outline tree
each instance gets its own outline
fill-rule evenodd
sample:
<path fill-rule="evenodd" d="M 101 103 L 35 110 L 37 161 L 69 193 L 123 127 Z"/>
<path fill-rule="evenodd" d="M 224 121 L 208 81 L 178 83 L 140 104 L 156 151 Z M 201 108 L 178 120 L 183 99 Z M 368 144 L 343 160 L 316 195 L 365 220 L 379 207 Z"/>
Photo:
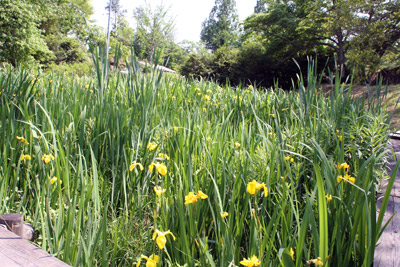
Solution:
<path fill-rule="evenodd" d="M 267 1 L 265 0 L 257 0 L 256 5 L 254 9 L 254 13 L 257 13 L 266 12 L 267 9 L 266 4 Z"/>
<path fill-rule="evenodd" d="M 35 13 L 35 6 L 32 5 L 22 0 L 0 0 L 0 61 L 7 61 L 14 65 L 22 63 L 30 63 L 33 61 L 47 61 L 52 55 L 48 49 L 40 30 L 36 27 L 39 25 L 39 17 Z"/>
<path fill-rule="evenodd" d="M 166 9 L 161 5 L 156 6 L 154 10 L 146 2 L 145 6 L 141 6 L 134 10 L 134 17 L 136 21 L 136 28 L 134 44 L 136 52 L 140 56 L 147 58 L 152 64 L 153 58 L 153 54 L 156 48 L 165 49 L 169 43 L 173 42 L 173 35 L 174 25 L 172 19 L 168 15 L 168 9 Z"/>
<path fill-rule="evenodd" d="M 337 63 L 345 75 L 349 51 L 356 52 L 356 43 L 361 43 L 365 46 L 361 50 L 368 49 L 372 52 L 382 55 L 399 40 L 399 1 L 391 1 L 381 0 L 366 2 L 362 0 L 320 0 L 316 1 L 306 0 L 265 0 L 266 11 L 255 14 L 245 21 L 245 30 L 247 35 L 260 34 L 264 37 L 264 43 L 270 47 L 276 46 L 278 54 L 286 50 L 287 58 L 294 56 L 298 51 L 307 50 L 321 46 L 328 47 L 334 50 L 337 57 Z M 359 44 L 357 49 L 361 48 Z"/>
<path fill-rule="evenodd" d="M 115 36 L 117 29 L 123 27 L 121 28 L 125 28 L 127 25 L 126 21 L 124 18 L 125 15 L 127 11 L 126 9 L 122 9 L 121 5 L 120 4 L 120 0 L 111 0 L 111 17 L 113 22 L 112 26 L 111 33 Z M 105 8 L 108 11 L 110 8 L 110 3 L 108 3 Z"/>
<path fill-rule="evenodd" d="M 93 10 L 89 0 L 30 0 L 24 0 L 30 2 L 34 9 L 36 15 L 40 18 L 39 23 L 37 26 L 40 29 L 42 36 L 53 55 L 52 59 L 42 63 L 50 64 L 54 63 L 56 64 L 82 62 L 87 60 L 86 49 L 84 44 L 88 39 L 88 35 L 91 30 L 86 21 L 88 20 L 93 12 Z"/>
<path fill-rule="evenodd" d="M 399 66 L 400 54 L 399 48 L 400 42 L 400 1 L 376 1 L 372 3 L 361 3 L 358 10 L 358 19 L 353 26 L 354 37 L 351 39 L 349 51 L 347 55 L 349 66 L 353 68 L 360 79 L 367 81 L 380 69 L 385 68 L 394 68 Z"/>
<path fill-rule="evenodd" d="M 93 12 L 93 9 L 89 0 L 58 0 L 60 1 L 52 0 L 25 0 L 36 7 L 37 7 L 37 14 L 40 18 L 40 23 L 39 27 L 42 31 L 44 35 L 50 35 L 54 34 L 62 36 L 73 35 L 78 38 L 81 39 L 87 27 L 86 21 L 89 20 Z"/>
<path fill-rule="evenodd" d="M 201 36 L 201 40 L 205 42 L 207 48 L 213 51 L 225 45 L 233 45 L 237 42 L 238 38 L 238 32 L 239 28 L 238 23 L 238 17 L 236 13 L 235 6 L 236 5 L 235 0 L 215 0 L 215 4 L 211 11 L 209 16 L 202 24 Z"/>

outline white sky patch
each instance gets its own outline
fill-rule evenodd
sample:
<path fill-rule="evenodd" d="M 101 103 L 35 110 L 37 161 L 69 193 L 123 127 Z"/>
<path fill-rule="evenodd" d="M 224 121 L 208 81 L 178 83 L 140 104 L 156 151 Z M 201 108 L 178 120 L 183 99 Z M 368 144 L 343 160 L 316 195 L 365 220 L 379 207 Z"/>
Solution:
<path fill-rule="evenodd" d="M 184 40 L 192 41 L 196 42 L 200 40 L 201 24 L 208 17 L 210 12 L 216 0 L 149 0 L 147 2 L 153 6 L 162 3 L 164 7 L 169 8 L 169 16 L 172 17 L 175 24 L 175 41 L 180 42 Z M 95 24 L 101 26 L 106 30 L 107 26 L 107 12 L 105 8 L 109 0 L 91 0 L 94 9 L 94 13 L 91 19 L 95 20 Z M 256 4 L 256 0 L 236 0 L 236 5 L 237 13 L 241 22 L 254 12 L 254 7 Z M 126 17 L 132 27 L 134 26 L 133 11 L 138 6 L 144 5 L 145 1 L 143 0 L 120 0 L 122 7 L 127 10 Z"/>

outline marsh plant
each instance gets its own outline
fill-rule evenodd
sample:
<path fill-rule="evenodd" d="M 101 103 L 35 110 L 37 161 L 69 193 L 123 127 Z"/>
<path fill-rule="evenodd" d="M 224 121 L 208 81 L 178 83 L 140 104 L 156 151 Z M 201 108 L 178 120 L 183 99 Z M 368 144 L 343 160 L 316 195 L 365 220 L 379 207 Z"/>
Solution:
<path fill-rule="evenodd" d="M 22 213 L 35 228 L 38 236 L 36 243 L 44 250 L 74 266 L 222 266 L 303 266 L 307 264 L 330 266 L 371 266 L 375 247 L 381 233 L 383 214 L 389 198 L 386 194 L 378 219 L 376 211 L 377 183 L 386 177 L 385 171 L 388 120 L 379 98 L 366 107 L 366 100 L 351 98 L 351 83 L 341 84 L 339 74 L 334 77 L 330 96 L 322 94 L 320 80 L 312 61 L 305 79 L 300 75 L 289 92 L 278 88 L 262 89 L 252 85 L 233 88 L 204 80 L 189 80 L 176 75 L 163 74 L 150 66 L 146 73 L 141 72 L 134 57 L 129 64 L 129 73 L 125 75 L 111 71 L 110 77 L 104 77 L 104 66 L 97 53 L 97 77 L 78 77 L 73 75 L 48 73 L 8 67 L 0 70 L 1 109 L 0 114 L 0 211 Z M 389 178 L 391 187 L 394 177 Z"/>

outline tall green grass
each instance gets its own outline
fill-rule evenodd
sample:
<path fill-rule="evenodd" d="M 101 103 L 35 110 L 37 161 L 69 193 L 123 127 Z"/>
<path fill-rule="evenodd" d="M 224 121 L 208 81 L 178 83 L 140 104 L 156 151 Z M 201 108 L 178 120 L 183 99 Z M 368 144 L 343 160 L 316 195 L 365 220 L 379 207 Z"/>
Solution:
<path fill-rule="evenodd" d="M 384 176 L 387 136 L 387 117 L 379 99 L 366 110 L 364 99 L 351 99 L 351 84 L 340 84 L 338 74 L 330 96 L 326 98 L 320 91 L 320 80 L 311 61 L 306 82 L 301 77 L 290 92 L 276 88 L 264 89 L 221 86 L 205 80 L 193 81 L 174 75 L 164 75 L 153 68 L 142 74 L 134 56 L 129 63 L 129 74 L 111 73 L 109 80 L 104 77 L 104 66 L 100 50 L 94 53 L 97 77 L 77 77 L 10 68 L 0 70 L 1 111 L 0 116 L 1 153 L 0 158 L 0 212 L 21 212 L 34 225 L 38 235 L 37 243 L 45 250 L 73 266 L 131 266 L 139 261 L 141 255 L 158 255 L 163 266 L 237 266 L 245 258 L 257 257 L 263 266 L 304 266 L 306 262 L 320 257 L 325 266 L 370 266 L 373 260 L 374 249 L 382 227 L 382 216 L 376 218 L 376 185 Z M 172 232 L 176 239 L 167 234 L 165 249 L 159 249 L 152 237 L 155 230 Z M 265 197 L 262 189 L 254 195 L 248 194 L 247 185 L 253 180 L 265 185 L 270 193 Z M 185 195 L 201 190 L 209 197 L 185 206 Z M 337 182 L 337 177 L 346 174 L 338 165 L 346 162 L 350 167 L 347 173 L 356 179 L 355 183 Z M 152 162 L 166 165 L 168 170 L 165 177 L 154 169 L 151 173 L 148 167 Z M 167 190 L 158 198 L 153 189 L 157 185 Z M 130 169 L 132 162 L 141 163 L 145 169 Z M 51 155 L 55 158 L 46 164 L 42 159 L 43 155 Z M 151 151 L 146 146 L 155 141 L 157 148 Z M 31 156 L 31 160 L 21 160 L 21 154 Z M 16 136 L 25 138 L 29 144 L 19 141 Z M 168 161 L 158 153 L 168 154 Z M 386 209 L 383 204 L 380 215 Z M 220 216 L 227 211 L 228 217 Z"/>

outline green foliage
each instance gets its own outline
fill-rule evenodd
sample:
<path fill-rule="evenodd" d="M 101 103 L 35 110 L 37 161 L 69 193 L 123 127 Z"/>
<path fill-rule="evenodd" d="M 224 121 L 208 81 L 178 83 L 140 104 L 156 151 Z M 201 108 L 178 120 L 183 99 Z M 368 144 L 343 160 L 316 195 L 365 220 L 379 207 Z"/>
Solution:
<path fill-rule="evenodd" d="M 66 64 L 83 62 L 88 60 L 88 57 L 84 49 L 77 39 L 68 37 L 64 37 L 55 35 L 46 36 L 46 42 L 49 48 L 54 54 L 54 58 L 52 61 L 56 64 L 66 63 Z"/>
<path fill-rule="evenodd" d="M 399 59 L 394 56 L 398 54 L 399 50 L 400 30 L 400 1 L 377 1 L 373 5 L 361 2 L 358 13 L 364 14 L 354 22 L 352 26 L 355 36 L 351 41 L 347 57 L 349 67 L 354 70 L 357 80 L 369 82 L 371 78 L 378 70 L 385 69 L 391 69 L 398 66 Z"/>
<path fill-rule="evenodd" d="M 196 79 L 205 78 L 209 78 L 212 71 L 210 67 L 210 61 L 211 63 L 210 57 L 212 56 L 207 55 L 195 54 L 191 54 L 189 57 L 181 67 L 180 72 L 183 75 L 187 77 L 198 78 Z"/>
<path fill-rule="evenodd" d="M 35 61 L 42 62 L 50 59 L 52 55 L 46 45 L 40 30 L 37 28 L 40 19 L 35 11 L 36 7 L 23 0 L 0 0 L 0 61 L 4 61 L 9 62 L 14 65 L 21 64 L 29 65 Z"/>
<path fill-rule="evenodd" d="M 70 75 L 76 74 L 78 76 L 87 76 L 92 74 L 93 70 L 92 63 L 88 61 L 84 61 L 86 62 L 77 62 L 69 64 L 62 63 L 60 64 L 54 64 L 54 63 L 46 65 L 46 70 L 44 70 L 48 73 L 54 73 L 59 74 L 59 75 L 68 73 Z"/>
<path fill-rule="evenodd" d="M 320 50 L 322 46 L 325 51 L 330 50 L 335 53 L 338 65 L 344 76 L 348 74 L 347 68 L 356 72 L 356 77 L 361 77 L 365 80 L 377 71 L 382 65 L 382 57 L 387 53 L 393 53 L 400 37 L 399 24 L 399 12 L 400 6 L 398 1 L 376 1 L 372 2 L 358 1 L 284 1 L 265 0 L 257 2 L 256 13 L 245 20 L 244 27 L 247 36 L 261 34 L 263 42 L 269 53 L 275 55 L 280 54 L 281 62 L 295 58 L 301 54 L 306 55 L 315 49 Z"/>
<path fill-rule="evenodd" d="M 205 42 L 207 48 L 214 51 L 223 46 L 236 46 L 238 39 L 238 32 L 239 28 L 238 21 L 238 17 L 236 13 L 236 4 L 235 0 L 215 0 L 215 4 L 210 13 L 209 16 L 202 24 L 201 36 L 200 37 L 203 42 Z"/>
<path fill-rule="evenodd" d="M 42 30 L 44 35 L 60 35 L 65 36 L 73 34 L 80 39 L 86 37 L 84 36 L 87 26 L 86 20 L 88 20 L 93 12 L 93 9 L 89 0 L 65 0 L 61 1 L 45 0 L 26 0 L 33 4 L 37 9 L 36 13 L 40 20 L 40 24 L 39 28 Z"/>
<path fill-rule="evenodd" d="M 266 0 L 257 0 L 256 5 L 254 8 L 254 13 L 257 13 L 266 12 L 267 8 L 266 5 L 268 1 Z"/>
<path fill-rule="evenodd" d="M 168 46 L 173 42 L 173 33 L 174 25 L 172 19 L 168 15 L 168 9 L 166 9 L 161 4 L 156 6 L 154 11 L 148 3 L 147 2 L 144 6 L 137 7 L 133 14 L 137 24 L 135 34 L 134 46 L 136 55 L 140 58 L 146 58 L 149 62 L 153 62 L 153 54 L 156 48 L 165 51 Z"/>

